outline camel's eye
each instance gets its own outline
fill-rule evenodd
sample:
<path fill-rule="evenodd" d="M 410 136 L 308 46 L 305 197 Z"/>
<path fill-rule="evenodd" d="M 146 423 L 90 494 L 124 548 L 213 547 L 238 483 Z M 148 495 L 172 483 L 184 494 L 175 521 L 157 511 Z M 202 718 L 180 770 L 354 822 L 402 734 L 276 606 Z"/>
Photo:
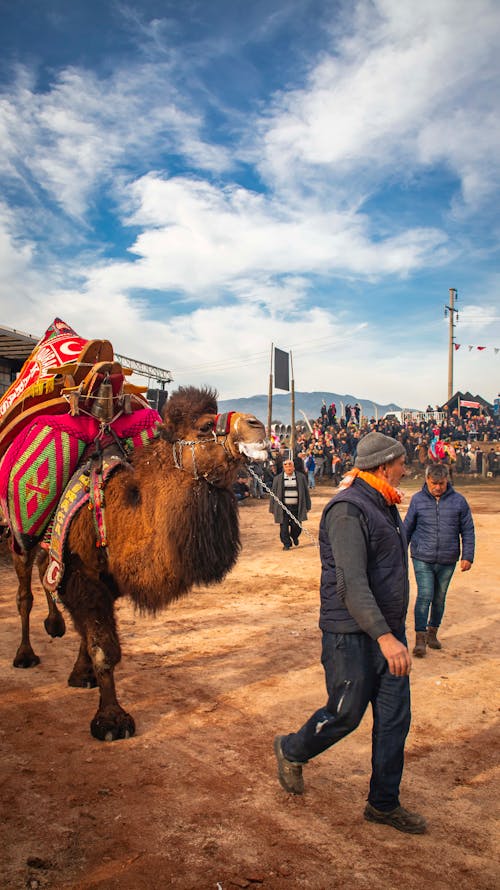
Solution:
<path fill-rule="evenodd" d="M 200 426 L 199 431 L 201 433 L 212 433 L 215 428 L 215 421 L 213 420 L 209 420 L 204 423 L 204 424 Z"/>

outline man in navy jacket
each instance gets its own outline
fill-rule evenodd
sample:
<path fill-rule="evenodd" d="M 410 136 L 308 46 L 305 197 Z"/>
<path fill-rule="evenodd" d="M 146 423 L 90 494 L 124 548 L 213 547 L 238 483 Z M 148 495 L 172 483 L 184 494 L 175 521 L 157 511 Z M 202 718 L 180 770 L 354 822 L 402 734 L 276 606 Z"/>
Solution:
<path fill-rule="evenodd" d="M 412 498 L 404 523 L 407 539 L 411 546 L 411 553 L 417 584 L 417 598 L 414 611 L 415 619 L 416 643 L 413 654 L 418 657 L 425 657 L 427 644 L 431 649 L 442 649 L 441 644 L 436 635 L 443 617 L 447 590 L 458 560 L 462 571 L 470 570 L 474 557 L 475 541 L 474 526 L 470 508 L 465 498 L 454 489 L 449 480 L 448 468 L 443 463 L 427 466 L 425 485 Z"/>
<path fill-rule="evenodd" d="M 274 744 L 280 784 L 288 793 L 303 794 L 304 788 L 302 769 L 308 761 L 331 747 L 357 728 L 369 704 L 373 710 L 372 772 L 364 819 L 419 835 L 427 830 L 425 818 L 400 806 L 399 791 L 404 763 L 404 749 L 411 718 L 409 677 L 411 658 L 406 644 L 405 620 L 409 596 L 407 544 L 397 506 L 402 498 L 397 486 L 404 473 L 405 449 L 401 443 L 378 432 L 372 432 L 360 440 L 357 451 L 356 465 L 324 509 L 320 524 L 321 595 L 320 626 L 323 634 L 322 657 L 328 696 L 326 705 L 316 710 L 298 731 L 276 737 Z"/>

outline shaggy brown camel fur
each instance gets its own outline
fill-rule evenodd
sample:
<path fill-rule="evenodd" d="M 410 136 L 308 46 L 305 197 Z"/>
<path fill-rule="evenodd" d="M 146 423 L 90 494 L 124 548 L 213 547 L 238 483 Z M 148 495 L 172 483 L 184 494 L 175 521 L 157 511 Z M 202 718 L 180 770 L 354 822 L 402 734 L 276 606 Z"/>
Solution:
<path fill-rule="evenodd" d="M 100 686 L 99 708 L 91 723 L 91 734 L 99 740 L 114 740 L 135 734 L 134 719 L 120 707 L 115 693 L 114 668 L 122 656 L 113 605 L 118 597 L 129 596 L 141 612 L 153 614 L 197 584 L 219 583 L 236 562 L 240 547 L 238 509 L 231 486 L 244 459 L 263 460 L 267 457 L 264 425 L 252 415 L 236 413 L 228 415 L 228 432 L 216 435 L 217 401 L 213 389 L 180 388 L 166 403 L 160 437 L 132 453 L 129 464 L 117 469 L 107 483 L 105 492 L 107 545 L 104 552 L 96 548 L 92 514 L 88 509 L 79 510 L 72 522 L 66 546 L 64 575 L 58 596 L 69 612 L 81 637 L 80 651 L 68 681 L 71 686 L 85 687 Z M 32 601 L 30 582 L 34 551 L 14 560 L 19 579 L 18 603 L 23 627 L 22 641 L 13 664 L 18 667 L 30 667 L 39 662 L 29 643 L 29 617 Z M 64 634 L 63 618 L 48 596 L 49 614 L 44 626 L 53 637 Z"/>

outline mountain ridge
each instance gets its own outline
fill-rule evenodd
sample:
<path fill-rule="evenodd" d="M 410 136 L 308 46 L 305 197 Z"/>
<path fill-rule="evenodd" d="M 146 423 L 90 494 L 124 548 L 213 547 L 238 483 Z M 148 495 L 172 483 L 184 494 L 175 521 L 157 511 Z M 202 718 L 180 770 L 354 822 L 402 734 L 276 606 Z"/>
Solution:
<path fill-rule="evenodd" d="M 402 410 L 396 403 L 381 404 L 371 400 L 359 398 L 349 394 L 342 394 L 325 391 L 315 391 L 311 392 L 295 392 L 295 421 L 304 420 L 302 411 L 311 422 L 319 417 L 323 400 L 328 406 L 334 401 L 336 405 L 338 419 L 343 405 L 359 403 L 364 416 L 381 418 L 386 412 Z M 232 410 L 240 412 L 253 414 L 265 424 L 267 424 L 268 408 L 268 395 L 262 394 L 248 397 L 226 400 L 219 400 L 218 405 L 221 413 Z M 272 401 L 272 422 L 287 424 L 291 423 L 291 416 L 290 393 L 273 394 Z"/>

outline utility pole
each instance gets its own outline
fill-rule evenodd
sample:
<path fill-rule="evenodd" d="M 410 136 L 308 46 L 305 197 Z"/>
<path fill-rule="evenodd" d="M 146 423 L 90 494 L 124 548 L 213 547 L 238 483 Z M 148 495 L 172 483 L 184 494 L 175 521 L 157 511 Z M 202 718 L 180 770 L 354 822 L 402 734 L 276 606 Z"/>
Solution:
<path fill-rule="evenodd" d="M 458 311 L 455 307 L 455 301 L 458 300 L 456 288 L 449 288 L 449 305 L 445 305 L 444 310 L 445 318 L 449 316 L 449 344 L 448 367 L 448 401 L 453 397 L 453 369 L 454 347 L 455 346 L 454 339 L 455 320 L 458 320 Z"/>

